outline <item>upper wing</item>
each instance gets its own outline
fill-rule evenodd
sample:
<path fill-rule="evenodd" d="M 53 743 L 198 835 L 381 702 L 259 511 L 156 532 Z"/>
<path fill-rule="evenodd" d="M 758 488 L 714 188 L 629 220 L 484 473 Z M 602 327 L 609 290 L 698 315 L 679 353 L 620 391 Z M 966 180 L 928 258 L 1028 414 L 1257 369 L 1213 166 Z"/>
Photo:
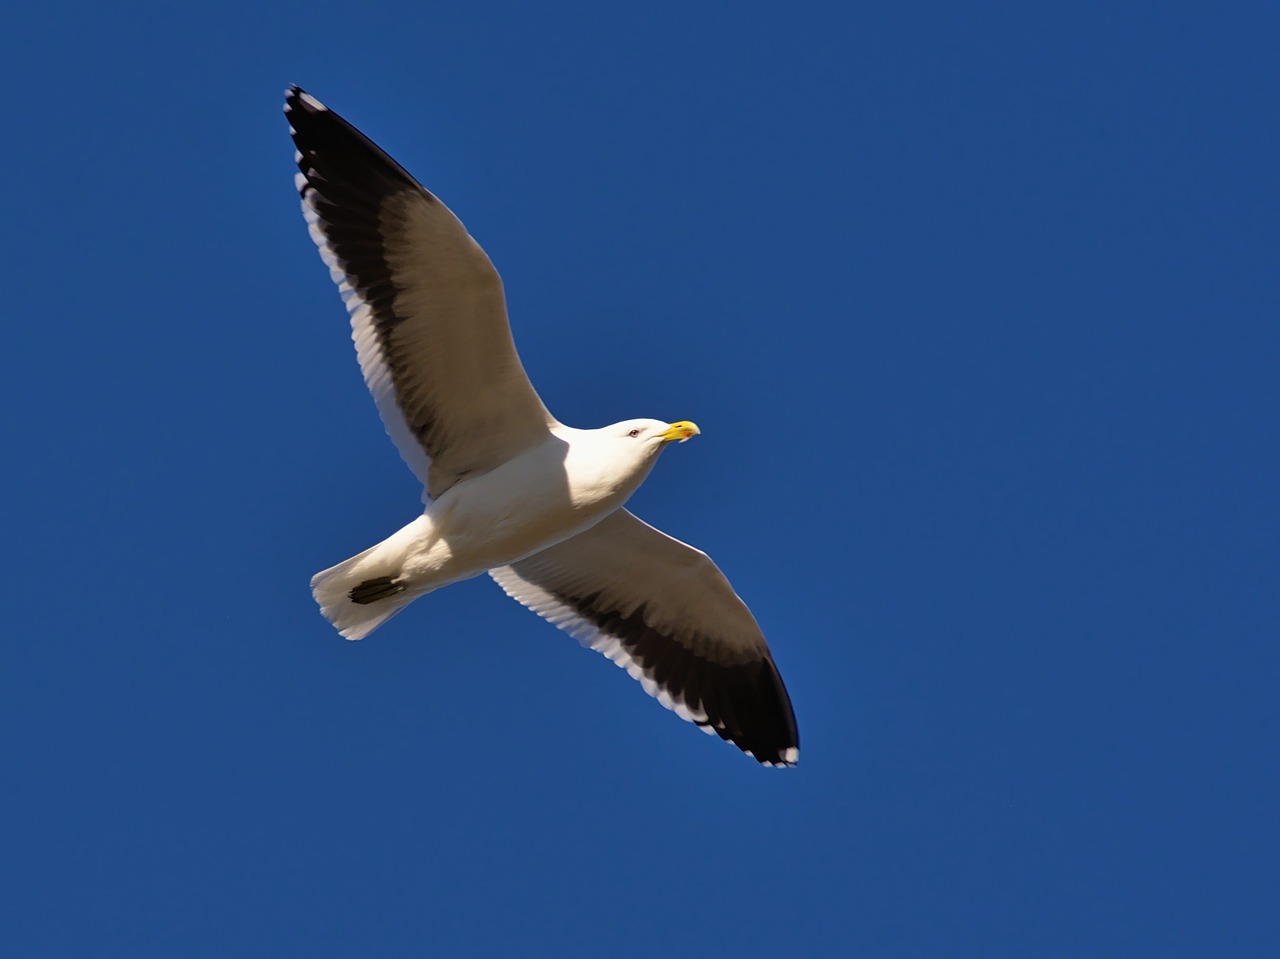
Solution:
<path fill-rule="evenodd" d="M 508 323 L 501 280 L 487 256 L 449 209 L 357 129 L 297 87 L 289 88 L 285 106 L 301 172 L 296 178 L 310 231 L 348 307 L 360 365 L 387 429 L 404 459 L 425 485 L 425 501 L 439 496 L 465 474 L 485 472 L 544 439 L 554 422 L 527 378 L 514 347 Z"/>
<path fill-rule="evenodd" d="M 682 717 L 723 738 L 767 765 L 794 765 L 798 759 L 798 733 L 789 698 L 756 620 L 716 566 L 704 553 L 672 538 L 620 508 L 590 529 L 515 564 L 489 571 L 507 594 L 627 670 L 653 696 Z"/>

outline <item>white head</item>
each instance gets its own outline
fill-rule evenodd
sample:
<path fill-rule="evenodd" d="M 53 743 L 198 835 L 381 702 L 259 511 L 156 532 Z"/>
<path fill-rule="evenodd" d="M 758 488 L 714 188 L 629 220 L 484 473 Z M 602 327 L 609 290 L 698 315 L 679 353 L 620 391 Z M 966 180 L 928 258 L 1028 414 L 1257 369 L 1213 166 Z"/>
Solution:
<path fill-rule="evenodd" d="M 672 442 L 682 442 L 700 432 L 696 425 L 687 421 L 668 423 L 651 419 L 633 419 L 592 430 L 576 430 L 561 426 L 558 431 L 568 442 L 566 467 L 576 503 L 620 506 L 642 482 L 656 462 L 659 452 Z"/>
<path fill-rule="evenodd" d="M 590 431 L 594 441 L 610 449 L 609 458 L 615 462 L 631 462 L 638 467 L 642 464 L 650 464 L 670 442 L 683 442 L 701 432 L 693 422 L 683 421 L 669 423 L 653 419 L 631 419 Z"/>
<path fill-rule="evenodd" d="M 665 423 L 661 420 L 623 420 L 599 431 L 624 444 L 636 443 L 636 452 L 644 450 L 643 456 L 656 456 L 666 448 L 668 443 L 682 443 L 702 432 L 699 428 L 688 420 L 681 420 L 676 423 Z"/>
<path fill-rule="evenodd" d="M 669 441 L 684 442 L 693 436 L 700 434 L 700 429 L 691 421 L 681 421 L 669 423 L 653 419 L 633 419 L 614 424 L 603 429 L 619 438 L 642 444 L 647 448 L 661 450 Z"/>

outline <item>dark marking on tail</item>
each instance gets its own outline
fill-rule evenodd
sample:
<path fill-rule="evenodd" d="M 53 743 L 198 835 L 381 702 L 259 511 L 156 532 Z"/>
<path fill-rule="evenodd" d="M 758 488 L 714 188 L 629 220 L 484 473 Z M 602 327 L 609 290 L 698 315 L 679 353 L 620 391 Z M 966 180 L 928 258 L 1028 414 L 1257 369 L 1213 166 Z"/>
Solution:
<path fill-rule="evenodd" d="M 355 604 L 367 605 L 397 594 L 403 591 L 405 587 L 395 582 L 391 576 L 383 576 L 364 581 L 350 590 L 349 597 Z"/>

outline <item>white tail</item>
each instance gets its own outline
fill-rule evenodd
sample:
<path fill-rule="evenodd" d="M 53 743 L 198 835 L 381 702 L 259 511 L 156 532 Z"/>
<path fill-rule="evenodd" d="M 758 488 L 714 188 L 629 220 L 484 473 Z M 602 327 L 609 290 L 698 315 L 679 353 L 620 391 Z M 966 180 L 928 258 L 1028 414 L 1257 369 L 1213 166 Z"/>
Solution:
<path fill-rule="evenodd" d="M 372 563 L 365 562 L 381 544 L 317 574 L 311 580 L 312 593 L 323 614 L 345 639 L 356 640 L 364 638 L 419 596 L 421 592 L 397 587 L 389 575 L 377 576 Z M 352 599 L 353 591 L 368 597 L 363 603 Z"/>

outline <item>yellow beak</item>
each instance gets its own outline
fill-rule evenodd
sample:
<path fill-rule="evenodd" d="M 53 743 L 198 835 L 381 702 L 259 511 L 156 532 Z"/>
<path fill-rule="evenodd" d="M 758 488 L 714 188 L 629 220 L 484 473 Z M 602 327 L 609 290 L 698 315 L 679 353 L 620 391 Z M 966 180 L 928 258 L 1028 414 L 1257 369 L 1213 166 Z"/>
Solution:
<path fill-rule="evenodd" d="M 667 430 L 661 435 L 661 439 L 668 442 L 673 441 L 684 442 L 701 432 L 697 425 L 690 421 L 679 421 L 670 424 Z"/>

